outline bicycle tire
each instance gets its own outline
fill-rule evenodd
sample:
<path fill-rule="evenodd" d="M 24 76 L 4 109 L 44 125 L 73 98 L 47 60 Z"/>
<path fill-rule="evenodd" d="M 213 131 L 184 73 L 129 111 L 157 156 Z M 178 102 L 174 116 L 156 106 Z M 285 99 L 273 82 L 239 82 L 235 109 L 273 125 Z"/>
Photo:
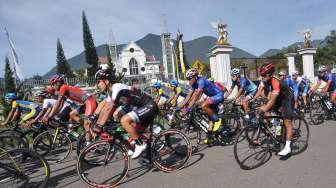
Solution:
<path fill-rule="evenodd" d="M 113 187 L 119 184 L 126 176 L 128 172 L 130 164 L 130 160 L 126 150 L 124 146 L 117 142 L 114 142 L 113 144 L 108 141 L 105 141 L 101 140 L 103 141 L 98 141 L 91 144 L 85 147 L 81 152 L 77 160 L 77 173 L 81 180 L 86 184 L 92 187 Z M 90 176 L 90 173 L 85 171 L 86 165 L 89 165 L 94 166 L 89 168 L 89 170 L 93 170 L 94 168 L 103 166 L 102 163 L 92 163 L 87 161 L 90 159 L 86 159 L 87 155 L 94 153 L 95 154 L 97 148 L 101 147 L 103 147 L 98 145 L 105 145 L 111 147 L 113 147 L 113 151 L 112 155 L 108 156 L 107 157 L 105 152 L 105 158 L 103 158 L 108 160 L 109 164 L 111 164 L 114 162 L 110 162 L 113 158 L 117 157 L 116 152 L 120 152 L 121 156 L 123 159 L 123 165 L 124 163 L 123 169 L 122 169 L 120 174 L 114 181 L 110 183 L 106 183 L 107 180 L 103 181 L 104 183 L 98 182 L 87 176 Z M 111 180 L 110 176 L 108 180 Z M 95 174 L 95 172 L 92 173 Z M 91 164 L 96 164 L 94 165 Z"/>

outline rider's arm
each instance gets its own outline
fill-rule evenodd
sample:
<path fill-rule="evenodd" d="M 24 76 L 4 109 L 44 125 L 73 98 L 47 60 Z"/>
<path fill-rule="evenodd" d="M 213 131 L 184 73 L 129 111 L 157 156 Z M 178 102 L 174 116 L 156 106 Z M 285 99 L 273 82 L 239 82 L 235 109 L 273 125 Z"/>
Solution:
<path fill-rule="evenodd" d="M 310 93 L 315 92 L 320 86 L 322 81 L 320 80 L 318 80 L 316 84 L 315 83 L 314 87 L 311 88 Z"/>
<path fill-rule="evenodd" d="M 238 92 L 234 99 L 235 99 L 235 100 L 239 98 L 243 92 L 244 91 L 243 88 L 240 88 L 238 91 Z"/>
<path fill-rule="evenodd" d="M 191 90 L 191 92 L 190 90 L 187 96 L 183 101 L 184 102 L 180 102 L 182 103 L 178 105 L 179 108 L 183 108 L 189 101 L 193 95 L 194 91 L 195 90 Z"/>
<path fill-rule="evenodd" d="M 194 94 L 191 99 L 191 100 L 188 105 L 189 108 L 191 108 L 199 99 L 202 95 L 203 94 L 203 90 L 201 89 L 197 89 L 194 93 Z"/>
<path fill-rule="evenodd" d="M 328 80 L 327 84 L 326 85 L 323 89 L 323 92 L 327 92 L 332 82 L 332 80 Z"/>
<path fill-rule="evenodd" d="M 231 89 L 227 89 L 229 90 L 225 93 L 224 98 L 225 99 L 227 99 L 231 94 L 235 86 L 234 83 L 231 87 Z"/>
<path fill-rule="evenodd" d="M 55 114 L 59 112 L 63 106 L 66 99 L 64 96 L 60 96 L 53 107 L 51 111 L 48 115 L 48 118 L 52 118 Z"/>
<path fill-rule="evenodd" d="M 280 93 L 280 82 L 274 79 L 271 83 L 272 85 L 273 90 L 272 91 L 269 96 L 268 102 L 263 106 L 261 108 L 262 111 L 265 112 L 266 112 L 271 109 Z"/>
<path fill-rule="evenodd" d="M 38 121 L 45 113 L 47 110 L 47 108 L 43 108 L 39 113 L 30 123 L 34 123 Z"/>
<path fill-rule="evenodd" d="M 14 121 L 12 120 L 15 113 L 15 111 L 19 110 L 16 108 L 12 108 L 7 117 L 4 123 L 5 124 L 6 124 L 11 121 Z"/>
<path fill-rule="evenodd" d="M 264 86 L 265 88 L 264 84 L 260 83 L 261 84 L 263 85 L 259 85 L 259 86 L 258 90 L 256 94 L 253 98 L 252 100 L 254 101 L 261 96 L 264 91 Z"/>

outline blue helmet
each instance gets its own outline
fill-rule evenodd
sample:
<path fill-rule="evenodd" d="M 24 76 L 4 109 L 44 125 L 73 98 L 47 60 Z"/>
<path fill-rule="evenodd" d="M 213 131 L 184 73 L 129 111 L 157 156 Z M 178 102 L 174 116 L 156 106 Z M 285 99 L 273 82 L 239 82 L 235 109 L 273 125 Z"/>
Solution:
<path fill-rule="evenodd" d="M 174 87 L 178 87 L 179 84 L 177 80 L 171 80 L 170 83 L 170 85 Z"/>
<path fill-rule="evenodd" d="M 6 93 L 5 98 L 5 100 L 13 100 L 17 98 L 17 95 L 14 93 Z"/>
<path fill-rule="evenodd" d="M 154 82 L 152 85 L 152 87 L 157 88 L 161 88 L 161 83 L 159 82 Z"/>

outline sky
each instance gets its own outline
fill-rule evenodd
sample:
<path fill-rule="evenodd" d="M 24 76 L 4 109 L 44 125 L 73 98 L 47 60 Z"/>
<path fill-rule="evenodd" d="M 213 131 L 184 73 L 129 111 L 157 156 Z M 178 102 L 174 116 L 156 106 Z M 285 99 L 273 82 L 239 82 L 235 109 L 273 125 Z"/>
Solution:
<path fill-rule="evenodd" d="M 178 29 L 183 33 L 185 42 L 203 36 L 211 36 L 218 37 L 216 32 L 208 22 L 221 20 L 228 25 L 229 40 L 231 44 L 257 56 L 272 48 L 281 48 L 298 41 L 303 41 L 303 36 L 296 32 L 309 27 L 312 31 L 312 39 L 323 39 L 332 29 L 336 29 L 336 1 L 330 0 L 217 0 L 96 0 L 0 0 L 0 78 L 4 74 L 5 54 L 11 55 L 7 39 L 3 28 L 7 28 L 18 53 L 20 65 L 26 77 L 30 77 L 36 74 L 43 75 L 56 65 L 56 51 L 57 37 L 61 40 L 66 57 L 70 58 L 82 52 L 84 48 L 82 40 L 82 11 L 85 11 L 94 40 L 96 46 L 107 43 L 109 38 L 109 29 L 113 30 L 117 43 L 120 44 L 138 40 L 149 33 L 159 34 L 166 30 L 175 36 Z"/>

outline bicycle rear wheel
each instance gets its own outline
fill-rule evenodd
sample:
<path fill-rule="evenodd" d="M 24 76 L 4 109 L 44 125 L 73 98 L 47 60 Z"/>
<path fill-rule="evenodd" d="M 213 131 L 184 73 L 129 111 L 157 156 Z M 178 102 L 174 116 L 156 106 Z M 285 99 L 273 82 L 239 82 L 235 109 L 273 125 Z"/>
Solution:
<path fill-rule="evenodd" d="M 301 117 L 297 117 L 299 118 L 294 119 L 293 126 L 293 135 L 291 149 L 292 149 L 292 153 L 293 155 L 301 153 L 306 150 L 308 146 L 309 136 L 310 135 L 309 128 L 308 124 L 304 118 Z"/>
<path fill-rule="evenodd" d="M 154 141 L 151 148 L 153 155 L 153 162 L 156 167 L 161 170 L 167 172 L 171 172 L 176 171 L 182 168 L 187 163 L 191 156 L 192 152 L 192 147 L 189 140 L 185 134 L 178 130 L 174 129 L 169 129 L 171 130 L 166 130 L 160 133 Z"/>
<path fill-rule="evenodd" d="M 267 162 L 271 155 L 270 148 L 270 141 L 268 137 L 262 129 L 258 126 L 254 125 L 250 125 L 241 130 L 241 131 L 237 136 L 234 145 L 234 155 L 237 162 L 243 170 L 249 170 L 254 169 L 262 165 Z"/>
<path fill-rule="evenodd" d="M 321 124 L 323 123 L 325 119 L 325 115 L 326 113 L 323 107 L 322 101 L 320 100 L 314 100 L 311 105 L 311 109 L 309 115 L 310 120 L 312 124 L 316 125 Z"/>
<path fill-rule="evenodd" d="M 1 187 L 25 187 L 29 188 L 33 187 L 39 188 L 46 187 L 48 179 L 49 179 L 50 171 L 48 163 L 39 155 L 37 153 L 27 149 L 16 149 L 10 150 L 4 152 L 0 152 L 0 181 Z"/>
<path fill-rule="evenodd" d="M 120 183 L 125 177 L 128 172 L 129 168 L 129 158 L 126 150 L 121 144 L 117 143 L 111 143 L 108 141 L 98 141 L 89 145 L 83 149 L 79 156 L 77 160 L 77 172 L 81 180 L 88 185 L 94 187 L 113 187 Z"/>
<path fill-rule="evenodd" d="M 0 148 L 2 148 L 4 150 L 9 150 L 21 148 L 28 148 L 28 144 L 21 138 L 18 136 L 14 134 L 9 134 L 5 135 L 0 135 Z"/>

